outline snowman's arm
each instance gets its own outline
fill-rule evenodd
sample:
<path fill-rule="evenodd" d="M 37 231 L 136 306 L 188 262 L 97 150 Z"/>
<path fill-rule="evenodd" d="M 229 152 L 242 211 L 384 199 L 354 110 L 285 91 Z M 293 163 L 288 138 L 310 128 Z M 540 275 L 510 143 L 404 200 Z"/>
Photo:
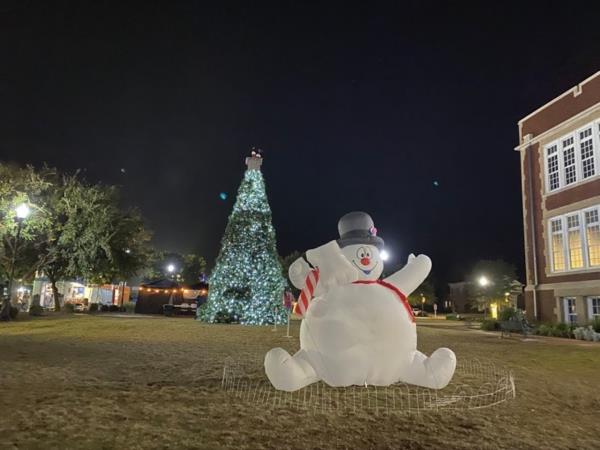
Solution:
<path fill-rule="evenodd" d="M 288 275 L 290 280 L 295 287 L 300 290 L 304 288 L 305 281 L 308 274 L 311 269 L 308 263 L 303 259 L 305 258 L 300 257 L 291 264 L 288 271 Z"/>
<path fill-rule="evenodd" d="M 408 296 L 417 288 L 418 288 L 428 275 L 431 269 L 432 265 L 430 258 L 427 256 L 422 254 L 417 257 L 409 257 L 408 263 L 399 271 L 393 274 L 384 280 L 399 289 L 404 295 Z"/>

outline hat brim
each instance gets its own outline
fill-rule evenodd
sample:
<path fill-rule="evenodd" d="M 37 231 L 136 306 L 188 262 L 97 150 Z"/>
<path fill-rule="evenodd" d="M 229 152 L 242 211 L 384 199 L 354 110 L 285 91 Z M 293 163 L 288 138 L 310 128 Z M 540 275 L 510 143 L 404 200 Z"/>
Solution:
<path fill-rule="evenodd" d="M 342 248 L 351 245 L 371 245 L 377 247 L 380 251 L 384 247 L 384 243 L 383 239 L 377 236 L 369 236 L 367 237 L 354 237 L 343 239 L 338 239 L 337 242 L 340 248 Z"/>

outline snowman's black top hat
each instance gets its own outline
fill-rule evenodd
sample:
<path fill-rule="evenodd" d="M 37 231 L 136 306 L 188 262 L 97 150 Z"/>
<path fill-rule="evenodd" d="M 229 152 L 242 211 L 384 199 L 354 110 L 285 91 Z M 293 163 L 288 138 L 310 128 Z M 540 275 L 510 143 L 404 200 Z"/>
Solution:
<path fill-rule="evenodd" d="M 342 248 L 349 245 L 363 244 L 376 246 L 378 249 L 382 249 L 384 245 L 383 239 L 377 236 L 377 231 L 370 215 L 364 212 L 356 211 L 344 215 L 338 222 L 338 230 L 341 238 L 337 240 L 338 245 Z"/>

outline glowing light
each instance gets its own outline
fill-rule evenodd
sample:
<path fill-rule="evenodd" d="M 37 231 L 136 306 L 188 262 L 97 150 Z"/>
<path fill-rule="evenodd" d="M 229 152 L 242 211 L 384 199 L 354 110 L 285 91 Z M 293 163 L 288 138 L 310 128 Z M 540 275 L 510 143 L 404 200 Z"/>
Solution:
<path fill-rule="evenodd" d="M 173 273 L 175 270 L 175 266 L 173 264 L 169 264 L 167 267 L 167 271 L 170 273 Z"/>
<path fill-rule="evenodd" d="M 386 261 L 388 260 L 390 256 L 388 252 L 384 249 L 380 251 L 380 257 L 382 261 Z"/>
<path fill-rule="evenodd" d="M 483 287 L 489 285 L 489 281 L 486 276 L 481 276 L 478 280 L 479 285 Z"/>
<path fill-rule="evenodd" d="M 23 219 L 27 218 L 30 213 L 30 209 L 27 204 L 23 203 L 18 206 L 15 210 L 16 214 L 17 219 Z"/>

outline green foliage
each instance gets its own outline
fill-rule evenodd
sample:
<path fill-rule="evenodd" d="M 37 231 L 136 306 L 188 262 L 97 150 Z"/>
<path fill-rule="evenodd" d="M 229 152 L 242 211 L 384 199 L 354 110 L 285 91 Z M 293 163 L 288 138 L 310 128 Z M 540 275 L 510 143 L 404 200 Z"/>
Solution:
<path fill-rule="evenodd" d="M 99 308 L 99 304 L 97 303 L 92 303 L 89 305 L 88 312 L 90 313 L 94 313 L 98 312 Z"/>
<path fill-rule="evenodd" d="M 245 173 L 221 243 L 221 249 L 209 281 L 210 287 L 206 306 L 198 310 L 199 319 L 209 322 L 215 322 L 221 313 L 237 316 L 241 324 L 256 324 L 285 323 L 287 315 L 282 305 L 283 290 L 287 286 L 277 254 L 275 232 L 272 223 L 271 211 L 268 202 L 261 170 L 248 169 Z"/>
<path fill-rule="evenodd" d="M 464 320 L 464 316 L 462 316 L 459 314 L 447 314 L 446 316 L 446 320 Z"/>
<path fill-rule="evenodd" d="M 512 293 L 521 290 L 521 285 L 516 280 L 516 270 L 515 266 L 504 261 L 500 260 L 480 260 L 473 268 L 468 278 L 469 283 L 468 288 L 468 295 L 470 304 L 488 308 L 491 303 L 504 301 L 505 293 Z M 480 286 L 479 279 L 483 276 L 490 282 L 487 286 Z"/>
<path fill-rule="evenodd" d="M 589 324 L 593 329 L 596 333 L 600 333 L 600 317 L 595 317 Z"/>
<path fill-rule="evenodd" d="M 480 329 L 486 331 L 496 331 L 500 330 L 500 325 L 498 321 L 494 320 L 483 320 L 480 325 Z"/>
<path fill-rule="evenodd" d="M 74 313 L 75 311 L 75 305 L 74 305 L 71 303 L 66 303 L 64 306 L 64 308 L 65 312 L 70 313 Z"/>
<path fill-rule="evenodd" d="M 409 295 L 408 298 L 409 303 L 413 306 L 423 306 L 423 298 L 425 301 L 425 305 L 432 305 L 436 301 L 434 280 L 431 272 L 429 275 L 418 288 Z"/>
<path fill-rule="evenodd" d="M 118 191 L 113 187 L 86 184 L 77 174 L 60 176 L 55 169 L 44 168 L 36 171 L 33 167 L 17 168 L 0 164 L 0 237 L 2 241 L 0 248 L 0 271 L 5 277 L 8 273 L 8 263 L 15 243 L 16 227 L 14 208 L 18 204 L 24 202 L 30 206 L 31 214 L 23 223 L 16 267 L 16 278 L 31 278 L 36 271 L 41 270 L 47 275 L 53 285 L 55 296 L 55 311 L 60 309 L 59 299 L 55 287 L 58 280 L 68 278 L 83 278 L 91 282 L 108 282 L 129 277 L 141 269 L 146 264 L 150 235 L 144 229 L 141 217 L 136 211 L 124 211 L 119 208 Z"/>
<path fill-rule="evenodd" d="M 123 302 L 123 307 L 127 313 L 134 313 L 135 309 L 135 303 L 131 302 L 125 302 L 124 304 Z"/>
<path fill-rule="evenodd" d="M 512 307 L 503 307 L 498 314 L 498 320 L 501 321 L 508 321 L 515 317 L 516 317 L 516 310 Z"/>
<path fill-rule="evenodd" d="M 562 323 L 555 324 L 549 323 L 547 324 L 541 324 L 533 331 L 537 335 L 555 337 L 561 337 L 568 338 L 573 337 L 573 328 L 570 324 Z"/>
<path fill-rule="evenodd" d="M 294 251 L 288 255 L 284 256 L 279 256 L 279 261 L 282 268 L 282 277 L 286 280 L 288 279 L 289 269 L 292 263 L 302 256 L 302 253 L 298 251 Z M 299 297 L 300 291 L 294 286 L 290 284 L 289 286 L 295 298 Z"/>
<path fill-rule="evenodd" d="M 199 282 L 201 274 L 205 272 L 206 268 L 206 261 L 202 256 L 195 254 L 183 254 L 172 252 L 167 252 L 154 250 L 148 259 L 150 262 L 144 275 L 146 279 L 151 280 L 166 278 L 172 279 L 175 281 L 188 284 L 194 284 Z M 175 272 L 171 274 L 166 269 L 169 264 L 175 265 Z"/>

